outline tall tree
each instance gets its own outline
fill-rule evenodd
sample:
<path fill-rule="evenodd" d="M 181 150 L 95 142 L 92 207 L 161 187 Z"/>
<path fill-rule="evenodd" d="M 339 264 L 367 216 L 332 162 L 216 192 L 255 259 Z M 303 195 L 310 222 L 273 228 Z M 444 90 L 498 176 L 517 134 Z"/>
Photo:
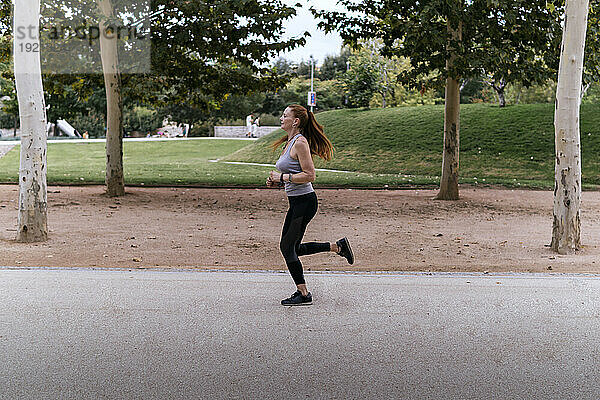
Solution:
<path fill-rule="evenodd" d="M 154 12 L 150 21 L 152 29 L 152 75 L 161 77 L 163 84 L 171 89 L 170 104 L 187 104 L 209 108 L 225 99 L 229 95 L 276 90 L 289 81 L 290 76 L 280 76 L 268 65 L 269 61 L 282 52 L 292 49 L 305 43 L 305 37 L 283 38 L 283 21 L 297 14 L 295 8 L 286 6 L 279 0 L 223 0 L 209 1 L 169 0 L 155 0 L 152 4 Z"/>
<path fill-rule="evenodd" d="M 555 149 L 556 153 L 553 227 L 551 248 L 561 254 L 572 253 L 580 247 L 580 213 L 581 191 L 581 158 L 579 120 L 579 115 L 587 21 L 589 6 L 588 0 L 566 0 L 563 36 L 561 50 L 555 111 Z"/>
<path fill-rule="evenodd" d="M 454 21 L 449 17 L 446 22 L 447 23 L 446 64 L 445 68 L 446 73 L 444 120 L 443 148 L 442 165 L 442 173 L 440 183 L 440 189 L 436 198 L 442 200 L 457 200 L 459 196 L 458 182 L 459 154 L 460 110 L 460 74 L 457 70 L 458 46 L 462 40 L 463 24 L 463 20 Z"/>
<path fill-rule="evenodd" d="M 319 71 L 318 75 L 319 79 L 324 80 L 332 80 L 337 78 L 341 74 L 347 71 L 349 68 L 348 64 L 351 53 L 350 49 L 342 48 L 339 55 L 329 55 L 325 57 Z"/>
<path fill-rule="evenodd" d="M 490 57 L 482 57 L 482 71 L 483 81 L 496 91 L 500 108 L 506 106 L 505 90 L 508 85 L 517 84 L 528 87 L 534 84 L 541 84 L 555 78 L 558 65 L 560 38 L 560 24 L 564 5 L 548 1 L 546 7 L 531 7 L 526 14 L 513 12 L 513 3 L 498 2 L 490 13 L 485 7 L 480 10 L 490 33 L 482 31 L 480 41 L 482 50 L 488 53 Z M 520 50 L 515 52 L 515 46 Z M 506 29 L 507 24 L 511 29 Z M 515 45 L 507 45 L 507 42 Z"/>
<path fill-rule="evenodd" d="M 124 183 L 123 160 L 123 107 L 121 93 L 121 74 L 119 66 L 118 49 L 118 40 L 116 35 L 105 35 L 101 34 L 99 40 L 102 65 L 106 94 L 106 103 L 107 107 L 106 118 L 106 168 L 105 173 L 106 193 L 111 197 L 123 196 L 125 192 Z M 111 0 L 96 0 L 101 14 L 99 24 L 99 32 L 107 32 L 110 28 L 110 20 L 114 18 L 114 9 Z"/>
<path fill-rule="evenodd" d="M 15 2 L 14 15 L 14 68 L 21 123 L 21 134 L 19 188 L 19 206 L 17 240 L 23 242 L 46 241 L 48 232 L 47 221 L 46 152 L 47 148 L 46 123 L 46 113 L 41 73 L 41 66 L 39 48 L 39 28 L 40 0 L 22 0 Z"/>
<path fill-rule="evenodd" d="M 395 88 L 397 85 L 395 77 L 404 64 L 402 60 L 396 57 L 389 58 L 382 56 L 381 52 L 382 42 L 379 40 L 365 40 L 361 42 L 361 48 L 358 50 L 346 50 L 348 57 L 348 67 L 355 68 L 363 68 L 368 65 L 375 76 L 375 80 L 372 85 L 375 90 L 381 97 L 381 105 L 384 109 L 388 104 L 394 104 L 394 100 Z M 350 70 L 345 74 L 352 76 L 352 71 Z"/>
<path fill-rule="evenodd" d="M 352 108 L 361 107 L 368 108 L 375 93 L 380 89 L 379 72 L 377 66 L 365 57 L 361 57 L 356 55 L 351 58 L 351 68 L 342 75 L 342 82 L 345 84 L 346 94 L 348 98 L 348 106 Z"/>
<path fill-rule="evenodd" d="M 438 199 L 458 200 L 459 132 L 460 121 L 458 108 L 460 92 L 458 84 L 461 80 L 478 77 L 482 70 L 487 70 L 497 60 L 486 45 L 493 42 L 520 60 L 538 59 L 529 56 L 547 50 L 549 40 L 559 27 L 553 20 L 546 0 L 426 0 L 417 2 L 410 0 L 384 1 L 376 0 L 341 0 L 337 3 L 344 5 L 351 12 L 326 12 L 313 10 L 314 14 L 322 18 L 321 27 L 327 31 L 338 30 L 346 43 L 356 46 L 361 39 L 380 38 L 384 43 L 382 54 L 388 56 L 396 55 L 409 58 L 413 69 L 401 73 L 398 78 L 405 85 L 419 89 L 445 86 L 446 100 L 445 111 L 442 174 Z M 529 67 L 543 71 L 549 66 L 545 63 L 534 62 Z M 490 15 L 495 16 L 496 23 L 492 24 Z M 526 29 L 525 34 L 518 34 L 519 29 Z"/>
<path fill-rule="evenodd" d="M 53 90 L 65 85 L 80 86 L 85 74 L 98 73 L 103 77 L 106 94 L 106 178 L 106 193 L 111 196 L 119 196 L 124 194 L 122 143 L 123 134 L 120 69 L 118 54 L 126 54 L 135 53 L 138 49 L 126 51 L 124 43 L 132 44 L 131 33 L 122 34 L 122 28 L 127 26 L 127 19 L 140 17 L 140 13 L 148 12 L 149 8 L 121 0 L 47 0 L 42 10 L 44 25 L 44 65 L 46 69 L 46 79 L 50 81 Z M 92 76 L 89 80 L 96 81 L 96 77 Z M 125 18 L 125 10 L 129 11 Z M 70 32 L 77 32 L 75 36 Z"/>
<path fill-rule="evenodd" d="M 108 21 L 129 20 L 122 25 L 139 27 L 143 25 L 151 28 L 149 38 L 152 44 L 148 70 L 143 73 L 127 74 L 122 64 L 120 80 L 117 61 L 126 46 L 120 45 L 119 55 L 106 53 L 109 47 L 114 48 L 114 41 L 111 45 L 100 36 L 100 45 L 109 113 L 107 139 L 107 193 L 119 196 L 122 192 L 122 129 L 122 108 L 119 104 L 119 80 L 123 83 L 122 96 L 141 102 L 175 106 L 189 105 L 207 111 L 215 108 L 231 94 L 241 94 L 279 89 L 290 79 L 273 73 L 266 65 L 275 55 L 305 43 L 304 37 L 283 39 L 283 21 L 295 15 L 295 8 L 284 6 L 281 0 L 218 0 L 214 1 L 156 0 L 151 3 L 151 9 L 145 10 L 142 4 L 132 12 L 124 0 L 61 0 L 61 4 L 66 4 L 75 11 L 65 15 L 63 8 L 45 4 L 49 20 L 60 21 L 67 19 L 75 21 L 87 16 L 94 7 L 94 1 L 109 13 L 112 4 L 112 16 Z M 74 58 L 84 60 L 83 67 L 98 62 L 97 57 L 86 49 L 90 52 Z M 96 40 L 90 48 L 99 48 Z M 85 80 L 95 79 L 83 76 Z"/>
<path fill-rule="evenodd" d="M 273 67 L 272 67 L 277 74 L 281 75 L 290 74 L 288 75 L 293 75 L 296 67 L 295 67 L 294 63 L 282 57 L 280 57 L 273 63 Z"/>

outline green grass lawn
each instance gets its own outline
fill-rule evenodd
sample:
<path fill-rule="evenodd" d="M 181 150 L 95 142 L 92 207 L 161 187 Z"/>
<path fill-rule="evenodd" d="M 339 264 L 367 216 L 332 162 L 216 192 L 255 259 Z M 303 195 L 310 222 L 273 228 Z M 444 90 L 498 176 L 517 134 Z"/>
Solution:
<path fill-rule="evenodd" d="M 443 106 L 418 106 L 389 109 L 359 110 L 339 110 L 321 113 L 317 115 L 336 148 L 335 159 L 327 163 L 317 159 L 317 167 L 350 171 L 354 173 L 318 172 L 316 184 L 320 186 L 346 186 L 363 187 L 434 186 L 439 183 L 443 129 Z M 552 188 L 554 177 L 554 133 L 553 120 L 554 106 L 550 104 L 516 105 L 500 108 L 494 105 L 472 104 L 461 106 L 460 183 L 497 184 L 514 187 Z M 268 145 L 284 133 L 279 131 L 254 142 L 231 140 L 207 140 L 139 142 L 124 142 L 124 163 L 126 184 L 153 185 L 262 186 L 271 167 L 209 163 L 210 159 L 274 164 L 278 156 Z M 104 183 L 105 152 L 103 143 L 64 143 L 48 145 L 48 184 L 67 184 Z M 584 188 L 594 188 L 600 184 L 600 111 L 600 105 L 582 105 L 581 116 L 582 166 Z M 16 182 L 18 177 L 18 146 L 0 160 L 0 182 Z"/>
<path fill-rule="evenodd" d="M 184 185 L 229 186 L 263 186 L 269 171 L 273 168 L 259 166 L 223 164 L 208 161 L 228 155 L 248 145 L 248 141 L 213 139 L 184 141 L 124 142 L 124 171 L 126 184 L 135 185 Z M 47 179 L 49 184 L 104 184 L 105 174 L 105 143 L 65 143 L 49 143 L 48 148 L 48 168 Z M 373 179 L 371 175 L 358 173 L 349 174 L 323 172 L 318 175 L 324 185 L 356 185 L 360 186 L 381 185 L 387 184 L 387 179 Z M 0 158 L 0 182 L 9 183 L 16 183 L 18 179 L 19 159 L 19 147 L 15 146 L 6 156 Z"/>
<path fill-rule="evenodd" d="M 191 140 L 189 141 L 124 142 L 124 170 L 126 184 L 163 185 L 183 185 L 188 184 L 203 185 L 253 184 L 264 175 L 265 168 L 238 166 L 231 168 L 222 164 L 212 163 L 208 159 L 215 159 L 231 153 L 248 144 L 248 142 L 233 140 Z M 105 175 L 105 143 L 49 143 L 48 148 L 48 168 L 47 179 L 50 184 L 104 183 Z M 17 182 L 19 149 L 16 147 L 0 160 L 0 182 Z"/>
<path fill-rule="evenodd" d="M 377 174 L 395 174 L 386 176 L 390 185 L 397 183 L 397 174 L 414 175 L 418 181 L 440 182 L 443 129 L 443 105 L 364 110 L 337 110 L 318 114 L 317 118 L 336 147 L 335 159 L 328 163 L 317 161 L 316 166 Z M 519 186 L 552 188 L 554 179 L 554 104 L 513 105 L 502 108 L 486 104 L 461 104 L 460 151 L 460 181 L 464 183 L 486 183 Z M 585 104 L 581 110 L 582 168 L 583 181 L 588 188 L 600 184 L 600 121 L 600 105 Z M 261 162 L 271 162 L 277 158 L 268 145 L 284 132 L 278 131 L 225 158 L 227 160 Z"/>

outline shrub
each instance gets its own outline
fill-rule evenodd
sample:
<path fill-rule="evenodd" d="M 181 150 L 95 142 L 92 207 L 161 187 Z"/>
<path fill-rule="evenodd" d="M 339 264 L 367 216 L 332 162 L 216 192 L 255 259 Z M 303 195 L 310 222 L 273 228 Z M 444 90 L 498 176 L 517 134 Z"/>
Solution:
<path fill-rule="evenodd" d="M 79 114 L 73 117 L 69 122 L 76 130 L 82 134 L 87 131 L 90 137 L 98 138 L 101 137 L 105 137 L 105 116 L 98 114 L 92 110 L 86 115 Z"/>
<path fill-rule="evenodd" d="M 135 131 L 143 133 L 150 133 L 155 131 L 162 126 L 162 118 L 156 111 L 141 107 L 135 107 L 132 109 L 124 111 L 123 118 L 123 128 L 126 133 Z"/>
<path fill-rule="evenodd" d="M 207 124 L 194 124 L 190 129 L 188 135 L 190 137 L 206 137 L 213 136 L 213 132 L 212 127 Z"/>

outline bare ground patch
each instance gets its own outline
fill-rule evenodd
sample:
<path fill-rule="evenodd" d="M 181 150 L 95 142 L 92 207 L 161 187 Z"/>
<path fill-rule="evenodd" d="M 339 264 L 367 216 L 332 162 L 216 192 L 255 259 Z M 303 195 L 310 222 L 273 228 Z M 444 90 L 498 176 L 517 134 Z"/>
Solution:
<path fill-rule="evenodd" d="M 66 187 L 49 187 L 49 242 L 34 244 L 15 243 L 18 193 L 17 186 L 3 185 L 0 189 L 0 266 L 171 268 L 285 269 L 278 243 L 287 204 L 284 192 L 275 190 L 248 189 L 127 188 L 127 196 L 117 199 L 106 197 L 102 186 Z M 600 273 L 600 192 L 584 192 L 582 208 L 582 240 L 585 247 L 574 256 L 558 256 L 545 246 L 550 243 L 552 222 L 552 192 L 540 191 L 462 188 L 460 201 L 453 202 L 435 201 L 435 190 L 412 190 L 390 191 L 317 189 L 320 205 L 319 212 L 309 226 L 305 237 L 306 241 L 333 241 L 347 235 L 355 251 L 356 263 L 349 267 L 341 257 L 329 253 L 303 257 L 305 270 L 401 271 L 578 272 Z"/>

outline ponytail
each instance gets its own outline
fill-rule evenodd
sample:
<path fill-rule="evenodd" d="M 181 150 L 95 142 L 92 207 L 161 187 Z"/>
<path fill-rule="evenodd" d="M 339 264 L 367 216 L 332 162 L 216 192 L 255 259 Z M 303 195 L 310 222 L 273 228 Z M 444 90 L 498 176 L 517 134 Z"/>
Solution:
<path fill-rule="evenodd" d="M 307 139 L 312 154 L 315 154 L 327 161 L 331 160 L 333 156 L 333 146 L 330 140 L 325 136 L 323 127 L 317 122 L 313 113 L 309 110 L 307 110 L 308 119 L 307 124 L 303 131 L 303 134 Z"/>
<path fill-rule="evenodd" d="M 316 155 L 327 161 L 332 160 L 334 148 L 331 142 L 324 133 L 323 127 L 317 122 L 313 113 L 302 106 L 294 104 L 289 106 L 290 109 L 296 118 L 300 120 L 299 128 L 302 135 L 306 138 L 312 155 Z M 286 143 L 288 139 L 287 134 L 271 145 L 274 151 L 282 144 Z"/>

